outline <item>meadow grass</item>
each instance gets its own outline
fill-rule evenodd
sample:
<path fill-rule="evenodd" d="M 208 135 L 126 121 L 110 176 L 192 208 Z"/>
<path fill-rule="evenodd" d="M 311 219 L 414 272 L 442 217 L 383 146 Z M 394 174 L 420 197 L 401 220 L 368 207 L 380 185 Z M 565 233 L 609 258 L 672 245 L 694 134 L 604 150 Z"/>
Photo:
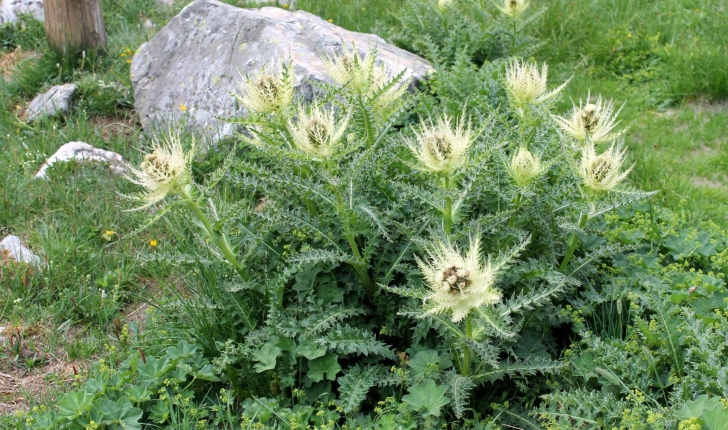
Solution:
<path fill-rule="evenodd" d="M 43 327 L 45 334 L 28 344 L 26 357 L 48 359 L 50 351 L 62 348 L 68 360 L 84 360 L 103 354 L 100 344 L 114 338 L 114 320 L 123 322 L 130 306 L 151 298 L 148 292 L 160 275 L 175 274 L 175 267 L 161 264 L 141 264 L 134 255 L 152 256 L 180 238 L 165 238 L 162 226 L 139 231 L 147 216 L 119 210 L 130 207 L 118 197 L 133 190 L 127 181 L 102 166 L 72 163 L 52 168 L 49 181 L 31 179 L 40 164 L 63 143 L 77 140 L 120 153 L 131 162 L 138 163 L 145 140 L 134 113 L 129 68 L 132 53 L 184 5 L 160 10 L 153 0 L 125 2 L 103 1 L 109 40 L 108 54 L 72 60 L 57 57 L 47 51 L 42 24 L 30 22 L 21 27 L 2 27 L 2 54 L 18 49 L 40 53 L 20 66 L 11 81 L 0 80 L 0 170 L 6 173 L 0 181 L 0 233 L 20 235 L 49 265 L 42 272 L 13 267 L 0 267 L 0 326 Z M 549 0 L 533 7 L 547 7 L 536 33 L 546 43 L 534 59 L 550 63 L 553 83 L 574 76 L 558 109 L 563 112 L 590 91 L 626 104 L 621 113 L 622 125 L 630 125 L 627 141 L 635 168 L 630 180 L 642 189 L 662 191 L 656 198 L 663 205 L 686 212 L 696 222 L 710 218 L 723 227 L 728 226 L 727 136 L 728 104 L 719 101 L 728 97 L 728 28 L 728 8 L 722 0 L 677 1 Z M 368 32 L 380 25 L 395 25 L 403 3 L 389 0 L 299 0 L 297 6 L 351 30 Z M 67 82 L 79 83 L 79 101 L 69 116 L 29 124 L 17 117 L 29 99 L 49 86 Z M 0 351 L 0 364 L 30 372 L 38 363 L 15 359 L 6 351 Z M 151 29 L 144 26 L 147 19 L 156 26 Z"/>

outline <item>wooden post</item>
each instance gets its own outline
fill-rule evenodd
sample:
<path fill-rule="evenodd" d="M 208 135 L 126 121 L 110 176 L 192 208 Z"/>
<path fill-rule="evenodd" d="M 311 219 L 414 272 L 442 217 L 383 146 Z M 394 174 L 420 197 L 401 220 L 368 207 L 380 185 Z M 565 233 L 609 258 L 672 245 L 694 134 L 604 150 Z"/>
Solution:
<path fill-rule="evenodd" d="M 58 53 L 72 55 L 84 50 L 105 50 L 107 43 L 107 39 L 100 0 L 44 0 L 44 19 L 47 38 L 50 48 Z"/>

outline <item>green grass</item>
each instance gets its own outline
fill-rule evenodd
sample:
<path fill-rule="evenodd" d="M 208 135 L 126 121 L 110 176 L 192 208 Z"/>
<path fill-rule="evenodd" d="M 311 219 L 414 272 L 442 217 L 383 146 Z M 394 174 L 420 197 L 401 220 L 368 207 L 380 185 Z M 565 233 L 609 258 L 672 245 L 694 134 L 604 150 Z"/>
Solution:
<path fill-rule="evenodd" d="M 18 235 L 49 264 L 42 272 L 24 268 L 0 267 L 0 325 L 49 327 L 51 342 L 33 345 L 33 352 L 62 348 L 68 360 L 87 360 L 104 353 L 101 345 L 114 337 L 114 320 L 125 320 L 125 308 L 146 299 L 151 279 L 175 274 L 175 268 L 159 264 L 142 264 L 133 257 L 140 254 L 149 256 L 173 246 L 175 238 L 165 238 L 163 225 L 136 233 L 147 216 L 137 212 L 122 212 L 119 195 L 133 190 L 127 181 L 101 166 L 71 163 L 51 169 L 49 181 L 31 179 L 41 162 L 62 144 L 76 139 L 120 153 L 132 162 L 139 162 L 141 130 L 134 114 L 129 69 L 130 54 L 181 9 L 182 3 L 167 11 L 157 8 L 154 0 L 128 2 L 105 0 L 103 4 L 109 38 L 108 54 L 63 60 L 48 52 L 41 23 L 1 27 L 1 53 L 19 49 L 38 52 L 40 56 L 23 64 L 11 82 L 0 81 L 0 171 L 6 172 L 0 180 L 0 233 Z M 589 91 L 626 104 L 621 114 L 623 125 L 631 124 L 626 140 L 636 167 L 630 178 L 639 188 L 661 191 L 654 201 L 689 214 L 694 221 L 711 219 L 723 227 L 728 226 L 728 136 L 728 54 L 728 6 L 724 0 L 550 0 L 542 3 L 548 8 L 536 26 L 535 34 L 546 43 L 534 58 L 550 63 L 552 83 L 574 76 L 558 108 L 562 113 L 570 108 L 569 98 L 580 99 Z M 298 6 L 346 28 L 366 32 L 396 24 L 404 2 L 388 0 L 299 0 Z M 67 117 L 28 124 L 17 118 L 17 106 L 23 106 L 38 92 L 65 81 L 79 84 L 78 104 Z M 100 124 L 119 123 L 116 134 L 100 128 Z M 147 18 L 155 24 L 155 31 L 143 27 Z M 157 249 L 149 246 L 151 238 L 159 242 Z M 115 300 L 107 299 L 113 290 L 119 293 Z"/>

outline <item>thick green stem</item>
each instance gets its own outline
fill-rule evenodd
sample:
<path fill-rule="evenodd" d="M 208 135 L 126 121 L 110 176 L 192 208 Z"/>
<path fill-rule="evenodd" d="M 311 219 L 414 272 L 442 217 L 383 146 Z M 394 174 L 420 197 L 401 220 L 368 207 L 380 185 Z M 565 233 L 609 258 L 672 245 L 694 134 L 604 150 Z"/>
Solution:
<path fill-rule="evenodd" d="M 336 186 L 333 187 L 337 202 L 337 207 L 344 229 L 345 236 L 352 252 L 356 258 L 361 263 L 365 262 L 363 258 L 350 227 L 349 222 L 349 215 L 342 198 L 341 194 Z M 361 264 L 355 264 L 357 265 L 352 265 L 362 282 L 366 288 L 369 295 L 374 296 L 374 286 L 368 274 L 366 267 Z"/>
<path fill-rule="evenodd" d="M 472 356 L 472 351 L 469 346 L 466 345 L 463 352 L 463 356 L 462 365 L 460 371 L 462 376 L 468 376 L 470 372 L 471 368 Z M 465 337 L 472 340 L 473 338 L 473 326 L 472 319 L 469 315 L 466 319 Z"/>
<path fill-rule="evenodd" d="M 517 213 L 520 208 L 523 199 L 523 195 L 520 189 L 519 190 L 517 196 L 515 197 L 513 201 L 514 205 L 514 212 L 511 216 L 508 225 L 509 227 L 513 227 L 515 225 L 516 217 Z"/>
<path fill-rule="evenodd" d="M 193 211 L 203 226 L 211 240 L 217 245 L 220 251 L 228 262 L 236 270 L 243 280 L 248 281 L 249 277 L 244 268 L 237 258 L 226 238 L 224 234 L 218 234 L 215 230 L 212 224 L 198 206 L 191 193 L 188 189 L 182 192 L 182 194 L 191 210 Z"/>
<path fill-rule="evenodd" d="M 565 254 L 559 269 L 562 272 L 564 272 L 578 244 L 578 236 L 577 232 L 573 232 L 571 236 L 566 254 Z M 582 212 L 579 216 L 578 222 L 578 226 L 580 229 L 584 227 L 589 219 L 588 215 Z"/>
<path fill-rule="evenodd" d="M 445 174 L 444 179 L 444 186 L 446 194 L 445 201 L 445 206 L 443 220 L 444 229 L 445 233 L 449 236 L 451 232 L 452 226 L 452 220 L 453 216 L 452 211 L 452 199 L 449 192 L 450 190 L 450 178 L 448 174 Z"/>

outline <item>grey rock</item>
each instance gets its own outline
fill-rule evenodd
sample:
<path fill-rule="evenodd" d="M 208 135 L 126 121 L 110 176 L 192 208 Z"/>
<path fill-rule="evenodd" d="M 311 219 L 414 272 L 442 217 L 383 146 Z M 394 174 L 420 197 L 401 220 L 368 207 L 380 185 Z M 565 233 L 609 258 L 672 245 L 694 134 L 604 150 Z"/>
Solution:
<path fill-rule="evenodd" d="M 252 0 L 253 3 L 256 3 L 262 6 L 284 6 L 291 10 L 295 10 L 295 6 L 296 0 Z"/>
<path fill-rule="evenodd" d="M 122 173 L 126 171 L 128 164 L 121 155 L 114 152 L 96 148 L 88 143 L 82 142 L 70 142 L 61 146 L 52 156 L 47 159 L 36 174 L 34 178 L 40 178 L 47 179 L 46 172 L 49 167 L 57 162 L 67 162 L 71 160 L 86 161 L 94 161 L 108 163 L 109 168 L 116 173 Z"/>
<path fill-rule="evenodd" d="M 77 88 L 74 84 L 65 84 L 52 87 L 46 92 L 35 97 L 27 107 L 26 114 L 28 121 L 36 120 L 40 118 L 58 115 L 68 113 L 71 103 L 72 98 Z"/>
<path fill-rule="evenodd" d="M 264 65 L 279 61 L 293 60 L 297 92 L 311 96 L 313 89 L 306 81 L 329 81 L 323 59 L 341 51 L 343 43 L 349 49 L 353 44 L 363 55 L 369 47 L 378 49 L 378 61 L 389 69 L 395 75 L 406 69 L 404 80 L 411 82 L 423 79 L 432 69 L 431 65 L 421 57 L 388 44 L 378 36 L 348 31 L 304 11 L 290 12 L 280 8 L 242 9 L 213 0 L 199 0 L 186 7 L 151 39 L 140 47 L 133 58 L 131 74 L 135 98 L 135 108 L 146 131 L 151 132 L 184 122 L 189 129 L 204 134 L 210 142 L 234 133 L 234 126 L 217 118 L 246 114 L 243 108 L 237 105 L 230 92 L 238 92 L 238 83 L 243 75 L 258 72 Z"/>
<path fill-rule="evenodd" d="M 23 245 L 21 240 L 18 236 L 9 235 L 0 242 L 0 254 L 3 259 L 8 258 L 17 262 L 22 262 L 37 266 L 41 265 L 41 259 L 30 250 Z"/>
<path fill-rule="evenodd" d="M 42 22 L 44 19 L 43 0 L 0 0 L 0 25 L 18 20 L 19 15 L 29 15 Z"/>

